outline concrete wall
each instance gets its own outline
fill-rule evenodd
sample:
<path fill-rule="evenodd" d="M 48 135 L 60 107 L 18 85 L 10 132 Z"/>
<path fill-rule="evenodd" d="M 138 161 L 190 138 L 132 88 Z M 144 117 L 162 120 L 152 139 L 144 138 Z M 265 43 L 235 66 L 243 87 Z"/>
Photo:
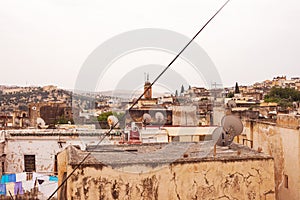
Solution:
<path fill-rule="evenodd" d="M 216 161 L 181 163 L 171 164 L 159 169 L 154 169 L 147 173 L 130 173 L 122 171 L 121 169 L 117 170 L 100 164 L 84 165 L 77 169 L 68 181 L 63 190 L 59 192 L 59 199 L 67 198 L 68 199 L 120 199 L 124 200 L 135 199 L 142 199 L 146 200 L 159 199 L 238 199 L 265 199 L 275 199 L 275 194 L 274 190 L 275 186 L 274 179 L 269 177 L 274 177 L 274 164 L 272 159 L 268 159 L 229 161 Z M 59 169 L 66 169 L 68 174 L 72 171 L 74 166 L 67 165 L 67 154 L 63 153 L 58 155 Z M 59 171 L 59 180 L 62 180 L 62 178 L 66 171 Z M 131 168 L 142 167 L 137 165 L 132 165 Z"/>
<path fill-rule="evenodd" d="M 244 133 L 247 139 L 252 140 L 254 149 L 259 149 L 268 154 L 274 157 L 275 171 L 275 178 L 277 193 L 277 199 L 283 200 L 287 199 L 292 200 L 296 200 L 300 199 L 300 146 L 299 142 L 300 138 L 300 131 L 296 128 L 299 124 L 298 118 L 294 118 L 293 120 L 291 116 L 278 116 L 277 123 L 271 123 L 260 121 L 254 121 L 245 123 Z M 288 177 L 288 189 L 285 185 L 286 181 L 285 177 Z M 242 139 L 240 137 L 240 143 L 242 143 Z"/>
<path fill-rule="evenodd" d="M 172 111 L 173 111 L 172 116 L 172 121 L 173 125 L 178 126 L 176 125 L 187 126 L 198 126 L 199 121 L 196 116 L 196 107 L 194 106 L 173 106 Z"/>

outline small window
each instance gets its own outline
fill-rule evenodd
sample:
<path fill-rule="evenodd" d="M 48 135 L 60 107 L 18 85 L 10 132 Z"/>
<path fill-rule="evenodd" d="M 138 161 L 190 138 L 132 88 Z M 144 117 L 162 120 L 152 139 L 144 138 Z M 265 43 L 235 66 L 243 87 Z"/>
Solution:
<path fill-rule="evenodd" d="M 57 175 L 58 173 L 57 159 L 57 155 L 55 155 L 54 158 L 54 174 Z"/>
<path fill-rule="evenodd" d="M 5 170 L 5 162 L 2 161 L 2 167 L 1 165 L 2 169 L 2 174 L 4 174 Z"/>
<path fill-rule="evenodd" d="M 24 164 L 25 172 L 32 172 L 36 171 L 35 159 L 35 155 L 24 155 Z"/>
<path fill-rule="evenodd" d="M 288 175 L 284 175 L 284 187 L 287 188 L 288 188 Z"/>

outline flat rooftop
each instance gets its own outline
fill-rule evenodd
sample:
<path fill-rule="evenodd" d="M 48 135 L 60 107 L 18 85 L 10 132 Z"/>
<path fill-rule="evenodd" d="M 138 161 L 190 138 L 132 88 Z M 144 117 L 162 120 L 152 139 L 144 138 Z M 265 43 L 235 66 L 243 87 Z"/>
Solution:
<path fill-rule="evenodd" d="M 115 168 L 133 165 L 145 165 L 155 167 L 159 165 L 174 163 L 202 162 L 217 161 L 236 161 L 249 160 L 270 159 L 274 158 L 263 153 L 260 153 L 245 146 L 233 143 L 230 147 L 217 147 L 216 156 L 214 156 L 214 150 L 213 141 L 206 141 L 202 142 L 194 142 L 184 143 L 180 142 L 166 143 L 156 143 L 128 145 L 111 145 L 91 146 L 87 147 L 86 151 L 82 151 L 72 146 L 69 147 L 68 155 L 70 165 L 76 165 L 81 162 L 84 157 L 89 153 L 92 153 L 84 163 L 84 165 L 93 165 L 100 164 L 110 166 Z"/>

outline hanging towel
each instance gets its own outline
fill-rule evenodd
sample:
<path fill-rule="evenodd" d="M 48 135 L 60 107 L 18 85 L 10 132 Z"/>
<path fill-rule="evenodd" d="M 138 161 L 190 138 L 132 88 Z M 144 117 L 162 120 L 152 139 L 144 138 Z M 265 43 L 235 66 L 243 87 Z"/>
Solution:
<path fill-rule="evenodd" d="M 35 188 L 34 187 L 34 185 L 35 181 L 31 180 L 27 181 L 22 181 L 22 187 L 25 192 L 31 192 L 31 189 Z"/>
<path fill-rule="evenodd" d="M 1 184 L 4 184 L 9 182 L 9 178 L 8 175 L 2 175 L 1 180 Z"/>
<path fill-rule="evenodd" d="M 9 196 L 10 196 L 10 192 L 13 196 L 14 192 L 15 183 L 11 182 L 12 183 L 7 183 L 6 186 L 6 195 Z"/>
<path fill-rule="evenodd" d="M 6 195 L 6 185 L 4 184 L 0 184 L 0 195 Z"/>
<path fill-rule="evenodd" d="M 16 182 L 16 174 L 9 174 L 8 177 L 8 182 Z"/>
<path fill-rule="evenodd" d="M 19 194 L 22 195 L 24 194 L 22 186 L 22 182 L 16 182 L 15 185 L 14 190 L 14 194 L 17 195 Z"/>
<path fill-rule="evenodd" d="M 53 181 L 58 182 L 58 177 L 56 176 L 50 176 L 49 179 L 49 181 Z"/>
<path fill-rule="evenodd" d="M 27 176 L 26 172 L 22 172 L 24 173 L 17 173 L 16 176 L 16 182 L 26 181 L 27 180 Z"/>
<path fill-rule="evenodd" d="M 57 182 L 49 181 L 45 181 L 40 185 L 38 186 L 39 192 L 40 192 L 44 195 L 42 196 L 48 198 L 57 188 L 58 187 L 58 183 Z"/>
<path fill-rule="evenodd" d="M 49 180 L 49 176 L 47 175 L 37 173 L 33 173 L 33 180 L 37 179 L 42 180 L 48 181 Z"/>

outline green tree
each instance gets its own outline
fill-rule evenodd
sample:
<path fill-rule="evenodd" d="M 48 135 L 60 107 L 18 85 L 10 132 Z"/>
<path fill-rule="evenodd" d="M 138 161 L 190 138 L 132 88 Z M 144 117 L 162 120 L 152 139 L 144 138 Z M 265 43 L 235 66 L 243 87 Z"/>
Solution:
<path fill-rule="evenodd" d="M 267 102 L 273 102 L 278 103 L 278 105 L 284 108 L 291 107 L 293 102 L 298 101 L 300 101 L 300 92 L 292 88 L 287 88 L 273 87 L 268 94 L 264 97 L 264 101 Z"/>
<path fill-rule="evenodd" d="M 182 84 L 181 88 L 181 92 L 179 93 L 183 94 L 184 92 L 184 86 Z"/>
<path fill-rule="evenodd" d="M 176 98 L 178 95 L 178 91 L 176 89 L 175 94 Z"/>
<path fill-rule="evenodd" d="M 234 97 L 234 93 L 232 92 L 230 92 L 227 94 L 227 98 L 233 98 Z"/>
<path fill-rule="evenodd" d="M 109 111 L 110 112 L 106 112 L 102 113 L 97 117 L 98 121 L 103 121 L 101 122 L 107 121 L 107 118 L 111 115 L 113 115 L 113 112 Z"/>
<path fill-rule="evenodd" d="M 235 94 L 239 94 L 240 92 L 239 87 L 237 82 L 236 81 L 235 90 Z"/>

